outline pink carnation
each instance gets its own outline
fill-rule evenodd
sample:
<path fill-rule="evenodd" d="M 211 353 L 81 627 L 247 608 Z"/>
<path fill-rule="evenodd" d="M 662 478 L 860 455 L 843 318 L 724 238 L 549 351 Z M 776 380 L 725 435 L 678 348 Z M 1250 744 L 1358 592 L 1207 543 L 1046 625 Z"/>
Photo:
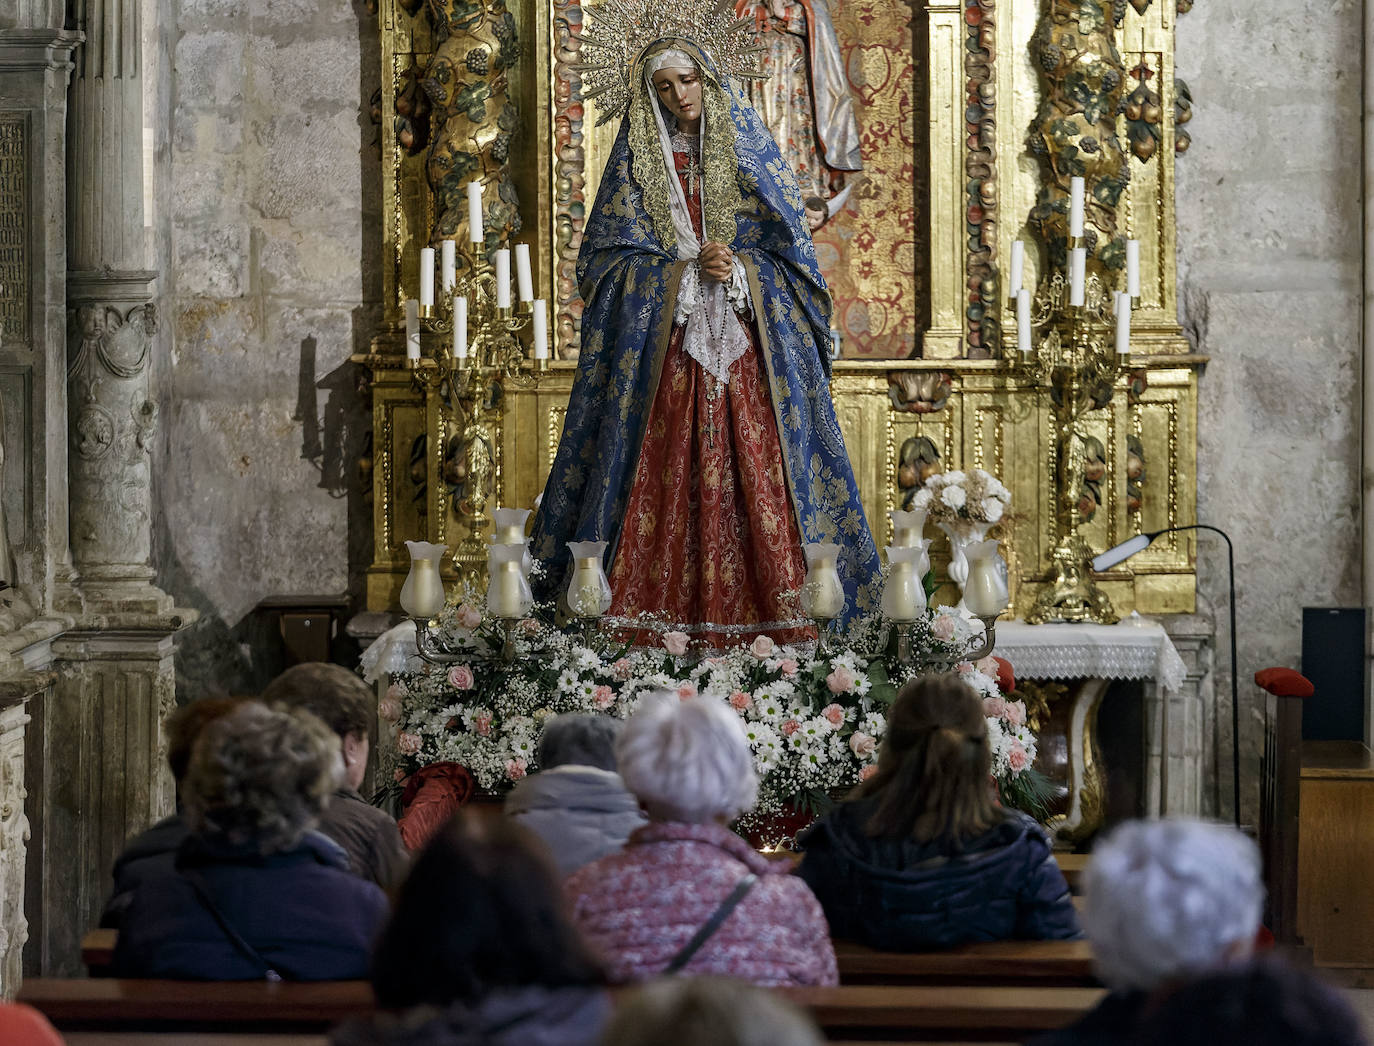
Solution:
<path fill-rule="evenodd" d="M 742 691 L 733 691 L 729 697 L 729 702 L 732 708 L 739 712 L 743 712 L 749 708 L 752 702 L 749 694 Z"/>
<path fill-rule="evenodd" d="M 448 671 L 448 681 L 452 687 L 458 690 L 468 690 L 473 688 L 475 684 L 475 678 L 472 669 L 466 665 L 455 665 Z"/>
<path fill-rule="evenodd" d="M 489 736 L 493 719 L 493 714 L 489 711 L 483 710 L 474 714 L 472 722 L 474 731 L 481 736 Z"/>
<path fill-rule="evenodd" d="M 1029 764 L 1030 760 L 1027 752 L 1023 745 L 1018 742 L 1013 742 L 1008 753 L 1008 764 L 1013 774 L 1020 774 Z"/>
<path fill-rule="evenodd" d="M 975 666 L 977 670 L 995 680 L 998 676 L 999 667 L 997 661 L 991 654 L 977 661 Z"/>
<path fill-rule="evenodd" d="M 985 716 L 990 718 L 999 719 L 1003 718 L 1007 711 L 1007 704 L 1004 698 L 998 696 L 996 697 L 987 697 L 983 699 L 983 707 Z"/>
<path fill-rule="evenodd" d="M 611 672 L 614 678 L 618 681 L 623 682 L 628 680 L 632 673 L 632 665 L 628 658 L 622 657 L 614 662 L 611 667 Z"/>
<path fill-rule="evenodd" d="M 941 615 L 936 617 L 931 626 L 932 635 L 938 640 L 949 642 L 954 639 L 955 625 L 952 617 L 945 615 Z"/>
<path fill-rule="evenodd" d="M 673 656 L 680 656 L 685 654 L 688 648 L 689 638 L 686 633 L 679 631 L 672 631 L 664 634 L 662 638 L 662 644 L 667 653 Z"/>
<path fill-rule="evenodd" d="M 514 758 L 506 762 L 505 767 L 506 775 L 509 780 L 516 781 L 526 777 L 527 764 L 526 760 L 522 758 Z"/>
<path fill-rule="evenodd" d="M 959 674 L 964 675 L 972 674 L 975 670 L 973 664 L 967 661 L 963 661 L 956 665 L 956 670 Z"/>
<path fill-rule="evenodd" d="M 866 781 L 877 773 L 878 769 L 877 764 L 870 764 L 861 768 L 859 772 L 859 780 Z"/>
<path fill-rule="evenodd" d="M 759 635 L 753 641 L 750 647 L 751 651 L 755 657 L 761 660 L 768 658 L 773 654 L 776 647 L 775 643 L 768 635 Z"/>
<path fill-rule="evenodd" d="M 838 704 L 832 703 L 824 708 L 820 714 L 833 726 L 838 727 L 843 724 L 845 717 L 844 709 Z"/>
<path fill-rule="evenodd" d="M 851 750 L 857 758 L 866 759 L 872 756 L 876 748 L 876 740 L 871 736 L 856 730 L 850 737 L 848 743 Z"/>
<path fill-rule="evenodd" d="M 540 628 L 540 623 L 535 618 L 524 618 L 519 623 L 519 629 L 522 634 L 528 637 L 536 636 Z"/>
<path fill-rule="evenodd" d="M 400 702 L 404 697 L 408 695 L 408 689 L 404 683 L 398 681 L 391 684 L 386 691 L 385 697 Z"/>
<path fill-rule="evenodd" d="M 841 665 L 836 667 L 826 678 L 827 687 L 833 693 L 837 694 L 849 691 L 855 682 L 855 677 L 848 669 Z"/>
<path fill-rule="evenodd" d="M 1006 703 L 1005 718 L 1013 727 L 1020 727 L 1025 725 L 1027 712 L 1023 701 L 1018 700 Z"/>
<path fill-rule="evenodd" d="M 794 719 L 787 719 L 781 724 L 780 729 L 783 735 L 789 737 L 793 735 L 800 727 L 800 723 Z"/>
<path fill-rule="evenodd" d="M 599 710 L 607 710 L 614 702 L 614 692 L 610 686 L 602 684 L 595 687 L 592 696 L 592 704 Z"/>
<path fill-rule="evenodd" d="M 477 608 L 465 602 L 456 607 L 455 619 L 459 627 L 471 630 L 479 626 L 482 620 L 482 615 Z"/>
<path fill-rule="evenodd" d="M 416 734 L 402 731 L 398 734 L 396 744 L 398 752 L 403 755 L 414 755 L 420 752 L 423 744 L 422 738 Z"/>
<path fill-rule="evenodd" d="M 379 702 L 377 710 L 378 717 L 385 721 L 392 722 L 397 721 L 400 717 L 402 709 L 400 701 L 389 696 Z"/>
<path fill-rule="evenodd" d="M 690 682 L 685 682 L 678 685 L 676 692 L 681 700 L 687 700 L 697 696 L 697 688 L 695 684 Z"/>
<path fill-rule="evenodd" d="M 798 665 L 795 659 L 789 658 L 785 658 L 779 662 L 779 669 L 782 674 L 789 678 L 795 676 L 798 670 Z"/>

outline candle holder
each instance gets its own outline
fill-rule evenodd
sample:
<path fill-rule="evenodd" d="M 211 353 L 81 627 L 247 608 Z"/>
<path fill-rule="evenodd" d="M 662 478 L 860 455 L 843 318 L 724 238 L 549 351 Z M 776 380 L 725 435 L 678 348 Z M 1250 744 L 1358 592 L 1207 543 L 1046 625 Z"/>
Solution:
<path fill-rule="evenodd" d="M 413 382 L 425 392 L 439 395 L 455 419 L 465 471 L 463 496 L 453 506 L 466 533 L 453 546 L 453 562 L 460 581 L 480 592 L 486 582 L 487 543 L 482 533 L 488 525 L 489 488 L 495 476 L 495 456 L 506 385 L 533 388 L 548 367 L 548 358 L 531 358 L 518 335 L 533 323 L 533 303 L 523 302 L 517 307 L 498 305 L 498 280 L 481 244 L 462 243 L 455 245 L 455 283 L 451 289 L 442 289 L 434 307 L 419 317 L 422 350 L 420 358 L 407 360 Z M 455 312 L 456 298 L 464 299 L 464 312 Z"/>
<path fill-rule="evenodd" d="M 1064 272 L 1055 272 L 1036 292 L 1029 322 L 1035 333 L 1031 352 L 1014 352 L 1009 363 L 1012 374 L 1050 394 L 1056 423 L 1056 543 L 1051 552 L 1051 573 L 1025 618 L 1030 624 L 1054 621 L 1112 623 L 1118 619 L 1106 594 L 1097 588 L 1087 565 L 1093 553 L 1079 532 L 1082 519 L 1078 501 L 1086 464 L 1085 439 L 1079 424 L 1084 414 L 1111 401 L 1116 380 L 1129 357 L 1114 350 L 1113 293 L 1095 272 L 1083 278 L 1083 305 L 1071 305 L 1070 281 Z"/>

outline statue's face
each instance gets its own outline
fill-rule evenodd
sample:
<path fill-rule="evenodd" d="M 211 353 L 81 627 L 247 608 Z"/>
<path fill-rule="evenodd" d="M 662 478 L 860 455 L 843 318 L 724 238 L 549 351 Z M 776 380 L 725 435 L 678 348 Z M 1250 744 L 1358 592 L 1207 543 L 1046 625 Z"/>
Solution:
<path fill-rule="evenodd" d="M 665 67 L 653 73 L 652 82 L 658 98 L 678 120 L 684 130 L 695 131 L 699 124 L 702 113 L 702 88 L 699 70 L 693 69 L 678 69 Z"/>

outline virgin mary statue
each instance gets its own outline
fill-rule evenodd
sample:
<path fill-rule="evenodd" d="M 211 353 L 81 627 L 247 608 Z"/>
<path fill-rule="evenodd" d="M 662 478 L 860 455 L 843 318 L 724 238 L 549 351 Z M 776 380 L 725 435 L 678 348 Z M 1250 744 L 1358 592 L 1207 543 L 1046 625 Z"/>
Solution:
<path fill-rule="evenodd" d="M 806 573 L 803 542 L 837 543 L 846 604 L 841 621 L 875 607 L 879 563 L 829 393 L 829 337 L 831 302 L 817 264 L 796 181 L 761 119 L 697 41 L 673 36 L 642 47 L 630 64 L 627 109 L 587 222 L 577 266 L 583 305 L 581 352 L 563 434 L 534 526 L 532 549 L 541 562 L 544 590 L 562 589 L 569 566 L 568 541 L 605 540 L 613 619 L 638 629 L 681 630 L 717 648 L 765 634 L 782 643 L 815 636 L 801 612 L 798 595 Z"/>

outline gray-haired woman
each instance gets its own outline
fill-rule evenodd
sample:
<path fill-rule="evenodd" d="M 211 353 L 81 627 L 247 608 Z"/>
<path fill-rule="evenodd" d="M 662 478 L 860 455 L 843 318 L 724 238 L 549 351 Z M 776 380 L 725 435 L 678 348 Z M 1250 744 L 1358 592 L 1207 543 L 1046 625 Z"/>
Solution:
<path fill-rule="evenodd" d="M 139 882 L 123 921 L 112 965 L 115 976 L 208 980 L 294 979 L 311 981 L 365 977 L 372 940 L 387 913 L 387 899 L 378 887 L 351 874 L 344 850 L 312 829 L 343 775 L 338 739 L 314 714 L 273 709 L 257 702 L 247 702 L 204 727 L 195 743 L 182 792 L 190 835 L 180 847 L 174 863 Z"/>
<path fill-rule="evenodd" d="M 649 696 L 629 720 L 615 747 L 620 774 L 649 817 L 649 823 L 632 834 L 624 850 L 583 867 L 566 881 L 575 922 L 605 958 L 613 982 L 643 981 L 664 973 L 717 974 L 766 985 L 836 984 L 836 964 L 824 917 L 813 893 L 782 864 L 768 860 L 725 826 L 756 801 L 757 781 L 750 751 L 737 715 L 719 700 L 698 697 L 680 701 L 674 692 Z"/>

